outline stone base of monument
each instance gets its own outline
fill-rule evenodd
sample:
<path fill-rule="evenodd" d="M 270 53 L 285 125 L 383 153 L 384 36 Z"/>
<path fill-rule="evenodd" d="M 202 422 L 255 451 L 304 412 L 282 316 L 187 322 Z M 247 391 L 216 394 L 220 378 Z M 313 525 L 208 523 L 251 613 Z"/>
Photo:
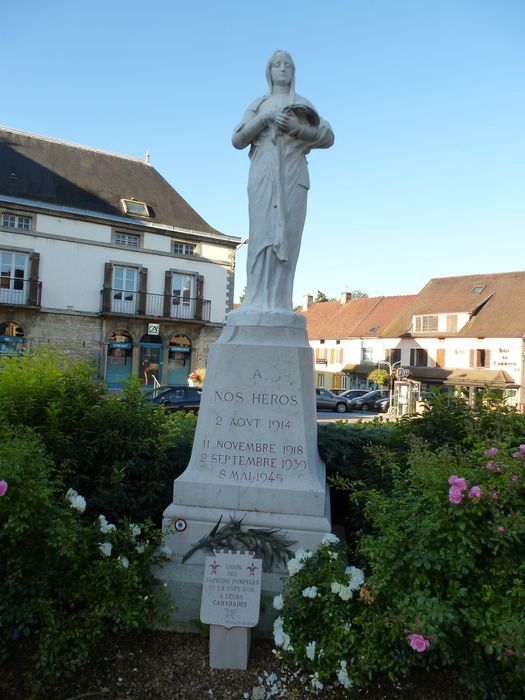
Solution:
<path fill-rule="evenodd" d="M 169 627 L 178 631 L 196 632 L 199 615 L 205 557 L 209 555 L 209 549 L 199 549 L 183 564 L 182 559 L 200 539 L 207 536 L 221 519 L 221 523 L 228 523 L 231 518 L 242 521 L 243 529 L 277 530 L 279 535 L 294 543 L 290 548 L 294 551 L 301 549 L 315 550 L 324 536 L 331 531 L 329 500 L 327 494 L 324 517 L 292 515 L 188 506 L 173 503 L 164 513 L 164 541 L 173 553 L 171 561 L 155 573 L 166 585 L 176 608 L 171 619 Z M 284 578 L 287 574 L 286 566 L 282 565 L 272 572 L 262 572 L 262 606 L 260 620 L 255 631 L 257 635 L 269 636 L 276 614 L 272 606 L 272 598 L 282 592 Z M 184 531 L 177 530 L 176 523 L 188 523 Z"/>
<path fill-rule="evenodd" d="M 331 531 L 329 500 L 325 480 L 325 467 L 318 454 L 313 362 L 313 355 L 307 339 L 304 319 L 296 314 L 236 314 L 231 314 L 220 338 L 211 347 L 192 453 L 188 469 L 175 481 L 173 502 L 164 513 L 163 526 L 165 541 L 173 553 L 172 560 L 157 573 L 167 584 L 176 608 L 170 627 L 179 630 L 190 630 L 199 613 L 204 560 L 209 551 L 205 546 L 195 549 L 198 544 L 232 548 L 233 544 L 217 541 L 220 530 L 233 519 L 242 521 L 242 529 L 269 530 L 295 543 L 289 549 L 316 549 L 324 535 Z M 282 590 L 282 578 L 286 571 L 284 564 L 280 569 L 262 575 L 263 612 L 255 633 L 269 633 L 275 615 L 270 600 Z M 212 539 L 208 537 L 220 520 L 220 526 Z M 184 557 L 192 551 L 191 556 L 183 563 Z"/>
<path fill-rule="evenodd" d="M 219 625 L 210 625 L 210 643 L 209 664 L 211 668 L 224 669 L 233 669 L 246 670 L 248 665 L 249 652 L 251 639 L 251 628 L 243 627 L 236 627 L 229 629 Z"/>

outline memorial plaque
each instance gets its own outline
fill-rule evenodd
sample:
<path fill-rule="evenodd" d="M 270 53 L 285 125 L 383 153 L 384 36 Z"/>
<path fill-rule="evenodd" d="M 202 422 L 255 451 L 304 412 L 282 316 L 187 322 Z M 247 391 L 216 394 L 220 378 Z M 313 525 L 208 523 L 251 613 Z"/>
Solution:
<path fill-rule="evenodd" d="M 262 560 L 254 558 L 253 553 L 235 552 L 222 552 L 218 551 L 212 556 L 208 556 L 205 561 L 201 605 L 200 618 L 203 623 L 213 625 L 219 625 L 227 628 L 238 627 L 252 627 L 256 625 L 259 619 L 262 566 Z"/>

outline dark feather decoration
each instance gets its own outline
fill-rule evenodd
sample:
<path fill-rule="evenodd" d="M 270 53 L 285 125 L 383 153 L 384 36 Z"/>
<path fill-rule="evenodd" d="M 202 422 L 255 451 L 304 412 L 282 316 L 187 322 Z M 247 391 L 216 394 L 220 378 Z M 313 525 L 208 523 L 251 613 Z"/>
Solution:
<path fill-rule="evenodd" d="M 262 558 L 264 571 L 272 571 L 281 564 L 286 565 L 287 561 L 293 556 L 293 552 L 290 548 L 295 542 L 284 538 L 280 533 L 280 529 L 258 529 L 252 528 L 242 529 L 243 518 L 239 520 L 230 517 L 230 522 L 219 529 L 222 519 L 222 515 L 218 522 L 207 536 L 200 539 L 183 557 L 182 563 L 186 562 L 197 550 L 204 549 L 212 553 L 216 550 L 223 549 L 234 551 L 246 551 L 255 552 L 255 556 Z"/>

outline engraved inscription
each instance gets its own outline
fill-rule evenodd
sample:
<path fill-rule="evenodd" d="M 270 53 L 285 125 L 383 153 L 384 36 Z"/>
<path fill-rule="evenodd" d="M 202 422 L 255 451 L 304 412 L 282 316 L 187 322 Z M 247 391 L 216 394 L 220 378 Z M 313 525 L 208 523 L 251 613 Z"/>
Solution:
<path fill-rule="evenodd" d="M 218 479 L 233 482 L 278 487 L 307 471 L 306 444 L 294 442 L 294 423 L 299 417 L 296 410 L 299 405 L 298 394 L 285 391 L 274 391 L 275 382 L 259 369 L 255 367 L 249 374 L 255 388 L 241 387 L 237 390 L 215 388 L 211 397 L 214 407 L 213 422 L 206 439 L 202 440 L 199 461 L 202 467 L 211 468 Z"/>

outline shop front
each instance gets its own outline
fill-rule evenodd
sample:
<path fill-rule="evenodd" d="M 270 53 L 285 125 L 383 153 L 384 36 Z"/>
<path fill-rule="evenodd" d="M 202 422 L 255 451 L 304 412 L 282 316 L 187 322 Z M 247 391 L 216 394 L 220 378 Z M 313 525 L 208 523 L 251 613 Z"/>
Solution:
<path fill-rule="evenodd" d="M 154 387 L 162 384 L 163 352 L 163 346 L 158 335 L 145 334 L 140 341 L 139 368 L 139 377 L 146 387 Z"/>
<path fill-rule="evenodd" d="M 17 355 L 21 355 L 25 348 L 25 339 L 24 332 L 20 325 L 11 321 L 0 323 L 0 357 L 11 357 Z"/>
<path fill-rule="evenodd" d="M 132 368 L 132 359 L 133 343 L 130 335 L 127 331 L 119 330 L 112 334 L 107 345 L 106 364 L 105 381 L 108 388 L 121 388 L 122 384 L 131 376 Z"/>
<path fill-rule="evenodd" d="M 191 341 L 186 335 L 175 335 L 170 340 L 168 350 L 167 384 L 174 385 L 186 384 L 190 370 L 191 358 Z"/>

